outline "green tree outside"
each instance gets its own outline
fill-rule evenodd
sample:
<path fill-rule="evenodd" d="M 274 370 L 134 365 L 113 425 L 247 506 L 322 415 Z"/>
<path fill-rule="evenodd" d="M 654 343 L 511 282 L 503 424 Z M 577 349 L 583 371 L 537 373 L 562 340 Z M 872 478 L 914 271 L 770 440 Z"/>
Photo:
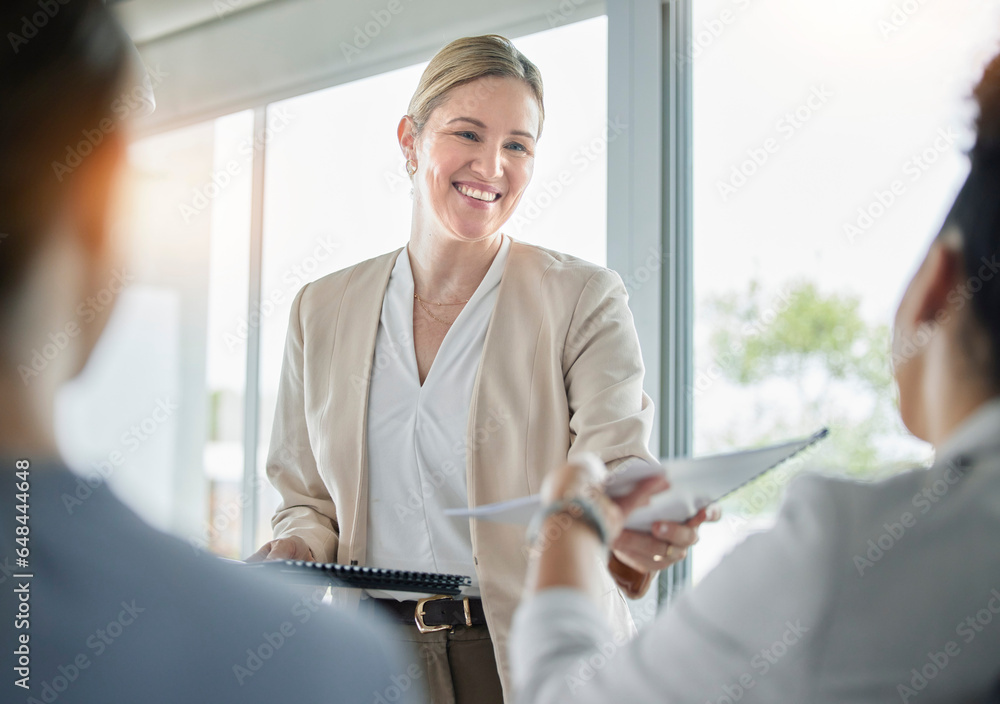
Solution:
<path fill-rule="evenodd" d="M 891 441 L 906 434 L 899 419 L 889 353 L 890 337 L 889 326 L 868 324 L 861 314 L 859 298 L 850 295 L 824 294 L 808 281 L 794 281 L 783 287 L 780 297 L 766 293 L 756 280 L 746 290 L 712 298 L 705 309 L 712 323 L 708 347 L 723 380 L 740 389 L 756 389 L 755 401 L 762 408 L 751 445 L 760 446 L 810 434 L 822 426 L 830 427 L 830 436 L 802 458 L 788 462 L 787 466 L 750 483 L 725 503 L 745 515 L 774 509 L 781 497 L 778 488 L 804 469 L 840 473 L 861 479 L 879 479 L 926 462 L 918 451 L 900 452 Z M 747 446 L 746 427 L 711 438 L 709 452 L 720 452 Z M 793 406 L 782 412 L 778 396 L 795 398 Z M 768 391 L 774 391 L 775 404 L 769 403 Z"/>

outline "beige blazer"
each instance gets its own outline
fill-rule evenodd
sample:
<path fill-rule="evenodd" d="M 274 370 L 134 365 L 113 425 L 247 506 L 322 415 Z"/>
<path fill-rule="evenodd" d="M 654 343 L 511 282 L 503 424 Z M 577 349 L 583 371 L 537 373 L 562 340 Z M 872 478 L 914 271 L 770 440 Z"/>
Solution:
<path fill-rule="evenodd" d="M 537 493 L 546 474 L 580 451 L 596 452 L 610 467 L 631 456 L 652 459 L 647 448 L 655 410 L 642 388 L 644 368 L 623 282 L 615 272 L 567 255 L 513 241 L 486 338 L 472 398 L 467 433 L 467 487 L 470 507 Z M 366 431 L 368 389 L 382 304 L 390 273 L 400 249 L 337 272 L 304 286 L 292 303 L 266 474 L 283 498 L 272 520 L 275 537 L 300 536 L 318 561 L 365 565 L 369 495 Z M 471 521 L 474 560 L 503 685 L 510 698 L 506 644 L 513 613 L 520 599 L 527 565 L 524 526 Z M 608 619 L 628 636 L 635 632 L 624 598 L 609 574 L 604 609 Z M 341 600 L 356 605 L 359 593 L 354 590 Z"/>

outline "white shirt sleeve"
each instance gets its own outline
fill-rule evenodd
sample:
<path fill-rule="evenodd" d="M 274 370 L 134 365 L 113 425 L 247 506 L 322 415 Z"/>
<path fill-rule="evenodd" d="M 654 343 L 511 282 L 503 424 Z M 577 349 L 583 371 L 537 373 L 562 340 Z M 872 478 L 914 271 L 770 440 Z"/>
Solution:
<path fill-rule="evenodd" d="M 690 592 L 629 643 L 617 643 L 584 593 L 566 588 L 546 590 L 523 604 L 515 615 L 510 646 L 512 669 L 520 704 L 624 702 L 635 704 L 674 702 L 739 702 L 809 701 L 819 662 L 817 645 L 835 594 L 835 586 L 853 566 L 837 556 L 844 537 L 845 515 L 837 516 L 844 502 L 838 502 L 826 482 L 810 478 L 796 482 L 773 530 L 750 537 Z"/>

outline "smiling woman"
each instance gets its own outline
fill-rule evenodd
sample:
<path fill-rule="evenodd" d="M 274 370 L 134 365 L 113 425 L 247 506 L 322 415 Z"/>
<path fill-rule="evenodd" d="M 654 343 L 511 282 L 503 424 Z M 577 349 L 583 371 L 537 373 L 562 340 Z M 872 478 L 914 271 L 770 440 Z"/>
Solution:
<path fill-rule="evenodd" d="M 250 559 L 306 558 L 348 564 L 472 575 L 474 588 L 460 601 L 434 601 L 434 613 L 416 627 L 414 596 L 370 590 L 360 605 L 399 620 L 399 637 L 420 651 L 415 662 L 434 702 L 499 702 L 509 695 L 505 641 L 527 568 L 523 532 L 516 527 L 446 518 L 442 509 L 495 502 L 536 493 L 546 474 L 580 452 L 595 452 L 609 469 L 632 456 L 652 460 L 647 448 L 654 410 L 642 388 L 643 365 L 623 282 L 616 273 L 574 257 L 516 241 L 503 232 L 531 180 L 544 117 L 542 81 L 538 69 L 505 38 L 491 35 L 457 40 L 440 51 L 425 69 L 407 112 L 398 122 L 397 139 L 413 187 L 409 245 L 305 285 L 293 302 L 266 473 L 282 497 L 272 521 L 275 536 Z M 657 538 L 625 532 L 609 558 L 602 609 L 624 636 L 635 631 L 619 586 L 631 597 L 645 592 L 653 572 L 679 560 L 696 537 L 695 527 L 664 525 Z"/>

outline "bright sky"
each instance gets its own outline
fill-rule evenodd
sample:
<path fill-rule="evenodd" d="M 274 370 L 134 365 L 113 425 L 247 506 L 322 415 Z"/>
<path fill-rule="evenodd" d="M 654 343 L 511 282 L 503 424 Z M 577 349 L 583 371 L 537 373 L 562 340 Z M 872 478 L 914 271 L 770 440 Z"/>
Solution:
<path fill-rule="evenodd" d="M 945 213 L 968 168 L 960 150 L 968 144 L 969 115 L 963 103 L 987 58 L 1000 49 L 1000 4 L 994 0 L 842 0 L 832 4 L 794 0 L 698 0 L 694 4 L 694 32 L 701 49 L 694 62 L 696 285 L 700 294 L 727 289 L 754 276 L 773 287 L 795 276 L 805 276 L 829 290 L 856 292 L 862 296 L 866 313 L 871 320 L 888 322 L 910 274 Z M 745 184 L 725 200 L 717 186 L 771 137 L 777 149 Z M 902 195 L 867 229 L 850 241 L 844 232 L 845 223 L 857 224 L 859 208 L 878 207 L 876 191 L 886 191 L 898 179 Z M 806 104 L 812 94 L 814 109 L 804 107 L 805 120 L 788 121 L 784 116 Z M 956 143 L 936 142 L 939 128 L 962 135 Z M 937 162 L 921 167 L 911 160 L 928 149 Z M 709 32 L 726 13 L 730 21 L 716 38 Z M 893 7 L 905 5 L 916 12 L 893 16 Z"/>

